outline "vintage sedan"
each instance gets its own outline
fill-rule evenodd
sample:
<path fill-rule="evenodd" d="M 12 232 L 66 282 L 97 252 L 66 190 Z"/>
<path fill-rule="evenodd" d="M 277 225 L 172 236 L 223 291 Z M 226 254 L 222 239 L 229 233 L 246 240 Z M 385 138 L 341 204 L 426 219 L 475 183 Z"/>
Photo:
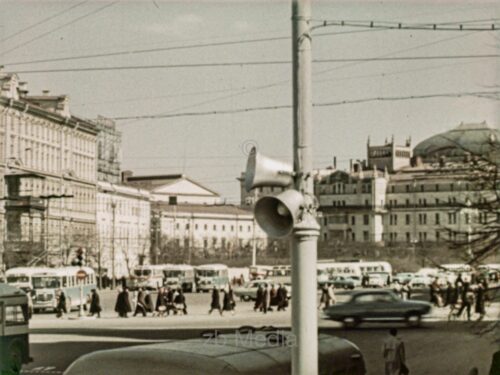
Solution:
<path fill-rule="evenodd" d="M 416 326 L 420 325 L 422 316 L 428 314 L 431 309 L 431 305 L 425 302 L 409 300 L 403 300 L 391 291 L 383 290 L 377 291 L 367 291 L 354 293 L 348 302 L 331 306 L 324 311 L 327 317 L 333 320 L 341 322 L 347 327 L 354 327 L 363 322 L 404 321 L 410 326 Z"/>
<path fill-rule="evenodd" d="M 234 288 L 234 295 L 240 298 L 240 300 L 245 301 L 256 300 L 257 290 L 260 285 L 267 285 L 269 289 L 274 285 L 277 287 L 278 284 L 271 280 L 264 279 L 262 280 L 254 280 L 249 282 L 241 287 Z M 291 298 L 291 286 L 285 284 L 284 286 L 287 290 L 288 298 Z"/>

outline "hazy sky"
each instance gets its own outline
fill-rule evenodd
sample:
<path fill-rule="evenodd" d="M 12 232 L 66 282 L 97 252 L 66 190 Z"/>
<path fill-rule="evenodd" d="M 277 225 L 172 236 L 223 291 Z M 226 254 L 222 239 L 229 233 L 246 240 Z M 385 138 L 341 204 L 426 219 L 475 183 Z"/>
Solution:
<path fill-rule="evenodd" d="M 291 61 L 291 7 L 289 1 L 122 1 L 2 1 L 0 5 L 0 62 L 7 71 L 17 72 L 47 69 L 274 61 Z M 28 82 L 31 95 L 48 88 L 55 94 L 69 94 L 72 114 L 89 118 L 98 116 L 117 117 L 230 110 L 291 104 L 291 64 L 245 65 L 46 73 L 20 73 L 20 79 Z M 118 121 L 124 134 L 123 167 L 138 174 L 185 173 L 220 193 L 231 202 L 239 202 L 239 185 L 236 178 L 245 167 L 247 149 L 255 143 L 263 153 L 290 161 L 292 152 L 292 118 L 290 108 L 240 113 Z M 370 135 L 373 145 L 393 136 L 400 144 L 410 135 L 414 145 L 432 134 L 450 129 L 462 122 L 486 122 L 498 128 L 500 110 L 498 101 L 476 96 L 395 101 L 379 101 L 313 108 L 315 167 L 327 167 L 336 155 L 341 166 L 347 166 L 349 158 L 358 159 L 366 157 L 366 139 Z M 379 97 L 399 97 L 498 90 L 500 83 L 498 58 L 313 63 L 313 102 L 324 103 Z M 427 56 L 486 55 L 499 54 L 500 32 L 383 30 L 334 26 L 315 29 L 313 36 L 313 58 L 320 59 Z M 325 20 L 426 23 L 464 22 L 465 27 L 484 26 L 500 20 L 499 2 L 473 1 L 435 1 L 313 1 L 313 18 L 317 26 Z M 35 60 L 183 46 L 150 53 L 122 54 L 104 57 L 23 64 Z M 272 39 L 258 42 L 215 45 L 220 42 Z"/>

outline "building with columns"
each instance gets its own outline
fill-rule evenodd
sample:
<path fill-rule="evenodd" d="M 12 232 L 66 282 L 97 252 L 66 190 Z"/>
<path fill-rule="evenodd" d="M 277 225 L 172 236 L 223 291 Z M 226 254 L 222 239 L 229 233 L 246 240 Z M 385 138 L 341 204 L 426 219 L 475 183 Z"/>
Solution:
<path fill-rule="evenodd" d="M 335 171 L 316 182 L 315 191 L 320 204 L 321 240 L 327 244 L 347 242 L 371 242 L 383 244 L 398 243 L 419 243 L 455 241 L 457 233 L 472 233 L 480 226 L 497 218 L 496 213 L 486 214 L 476 208 L 478 203 L 494 199 L 491 192 L 481 187 L 475 166 L 479 158 L 500 150 L 499 131 L 485 123 L 473 124 L 461 124 L 457 127 L 424 140 L 411 150 L 409 140 L 401 147 L 392 140 L 377 146 L 367 144 L 367 160 L 354 163 L 348 171 Z"/>
<path fill-rule="evenodd" d="M 96 146 L 97 130 L 94 123 L 71 114 L 67 95 L 52 95 L 46 90 L 40 95 L 29 95 L 27 83 L 21 82 L 16 74 L 0 72 L 0 193 L 3 200 L 0 210 L 0 227 L 4 237 L 0 262 L 3 266 L 26 265 L 41 259 L 48 264 L 60 264 L 65 262 L 71 249 L 79 247 L 92 248 L 95 244 L 95 209 L 97 170 Z"/>

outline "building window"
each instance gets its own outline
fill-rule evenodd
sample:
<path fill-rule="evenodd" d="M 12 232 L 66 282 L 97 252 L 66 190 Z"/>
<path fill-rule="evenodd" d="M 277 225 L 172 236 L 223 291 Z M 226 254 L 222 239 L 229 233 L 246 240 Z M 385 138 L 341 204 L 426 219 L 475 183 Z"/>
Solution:
<path fill-rule="evenodd" d="M 408 207 L 410 206 L 410 200 L 408 199 L 406 199 L 405 203 L 407 208 Z"/>
<path fill-rule="evenodd" d="M 369 206 L 369 201 L 367 200 L 365 200 L 365 206 Z"/>
<path fill-rule="evenodd" d="M 355 232 L 352 232 L 351 234 L 351 238 L 354 243 L 356 241 L 356 237 Z"/>
<path fill-rule="evenodd" d="M 353 216 L 351 218 L 351 225 L 355 225 L 356 223 L 356 218 L 357 217 Z"/>
<path fill-rule="evenodd" d="M 441 232 L 437 231 L 436 230 L 435 235 L 436 242 L 439 242 L 440 240 L 440 233 Z"/>
<path fill-rule="evenodd" d="M 435 223 L 436 225 L 440 225 L 440 215 L 439 213 L 435 213 Z"/>
<path fill-rule="evenodd" d="M 207 230 L 207 226 L 208 227 L 206 223 L 204 226 L 204 230 Z"/>
<path fill-rule="evenodd" d="M 436 184 L 435 187 L 435 191 L 438 192 L 439 190 L 439 184 Z"/>
<path fill-rule="evenodd" d="M 450 191 L 454 191 L 454 185 L 452 182 L 450 185 Z"/>
<path fill-rule="evenodd" d="M 217 226 L 215 225 L 213 225 L 213 230 L 216 231 L 217 230 Z"/>
<path fill-rule="evenodd" d="M 448 220 L 449 224 L 456 224 L 456 213 L 449 213 L 448 216 Z"/>
<path fill-rule="evenodd" d="M 391 193 L 394 193 L 395 191 L 395 186 L 391 186 Z"/>
<path fill-rule="evenodd" d="M 179 223 L 176 223 L 176 229 L 179 229 L 180 227 Z"/>
<path fill-rule="evenodd" d="M 225 231 L 225 225 L 222 225 L 222 231 Z"/>
<path fill-rule="evenodd" d="M 420 188 L 421 192 L 424 192 L 425 191 L 424 186 L 425 185 L 421 185 Z"/>
<path fill-rule="evenodd" d="M 409 242 L 411 241 L 411 236 L 409 232 L 406 232 L 406 241 Z"/>
<path fill-rule="evenodd" d="M 366 242 L 370 241 L 369 240 L 369 232 L 367 231 L 363 231 L 363 240 Z"/>
<path fill-rule="evenodd" d="M 234 230 L 234 226 L 232 224 L 231 226 L 231 232 L 235 231 Z"/>
<path fill-rule="evenodd" d="M 195 230 L 199 229 L 198 228 L 198 224 L 195 224 Z"/>
<path fill-rule="evenodd" d="M 369 225 L 369 215 L 363 215 L 363 224 L 365 225 Z"/>
<path fill-rule="evenodd" d="M 419 214 L 419 223 L 420 225 L 424 225 L 427 224 L 427 214 Z"/>
<path fill-rule="evenodd" d="M 190 229 L 190 225 L 188 222 L 185 227 L 187 231 L 188 230 Z"/>
<path fill-rule="evenodd" d="M 411 223 L 411 218 L 410 214 L 406 214 L 405 217 L 405 223 L 406 225 L 410 225 Z"/>
<path fill-rule="evenodd" d="M 410 185 L 406 185 L 405 188 L 406 188 L 406 192 L 410 192 Z"/>
<path fill-rule="evenodd" d="M 465 220 L 465 224 L 470 224 L 470 215 L 469 213 L 465 213 L 465 217 L 464 215 Z"/>

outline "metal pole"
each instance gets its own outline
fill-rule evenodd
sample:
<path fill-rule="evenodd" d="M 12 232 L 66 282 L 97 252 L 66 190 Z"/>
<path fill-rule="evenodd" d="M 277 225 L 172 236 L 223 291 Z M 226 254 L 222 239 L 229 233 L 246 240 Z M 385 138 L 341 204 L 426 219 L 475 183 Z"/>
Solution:
<path fill-rule="evenodd" d="M 255 212 L 253 215 L 252 240 L 252 266 L 256 266 L 256 254 L 257 250 L 256 237 L 256 225 Z M 254 189 L 253 205 L 255 206 L 257 199 L 257 189 Z"/>
<path fill-rule="evenodd" d="M 317 277 L 316 273 L 317 261 L 317 243 L 319 235 L 319 226 L 315 217 L 313 176 L 312 163 L 312 129 L 311 114 L 312 110 L 311 95 L 311 39 L 309 25 L 311 13 L 311 7 L 310 0 L 292 0 L 292 39 L 293 61 L 293 112 L 294 134 L 294 154 L 295 188 L 304 194 L 306 204 L 302 221 L 295 226 L 292 241 L 292 289 L 294 295 L 292 299 L 292 332 L 297 343 L 292 348 L 292 375 L 318 375 L 318 329 L 316 303 Z"/>
<path fill-rule="evenodd" d="M 115 234 L 116 214 L 116 202 L 112 201 L 111 206 L 112 204 L 112 244 L 111 242 L 112 248 L 112 289 L 116 289 L 116 284 L 115 263 Z"/>
<path fill-rule="evenodd" d="M 84 317 L 83 302 L 84 304 L 83 295 L 83 280 L 80 280 L 80 299 L 79 314 L 79 318 L 80 318 Z"/>

